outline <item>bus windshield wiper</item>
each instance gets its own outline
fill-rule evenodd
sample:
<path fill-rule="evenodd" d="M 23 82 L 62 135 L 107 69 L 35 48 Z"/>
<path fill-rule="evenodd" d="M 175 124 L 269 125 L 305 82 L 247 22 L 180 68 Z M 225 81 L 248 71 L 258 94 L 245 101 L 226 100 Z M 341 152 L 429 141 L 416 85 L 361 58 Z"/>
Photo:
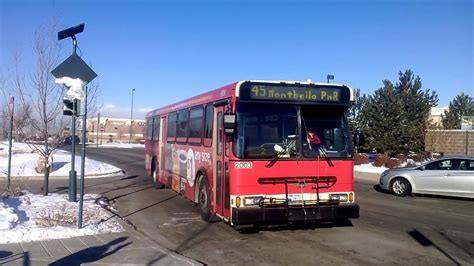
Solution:
<path fill-rule="evenodd" d="M 281 145 L 277 144 L 274 145 L 274 149 L 277 153 L 273 159 L 266 165 L 264 165 L 268 168 L 272 167 L 281 157 L 282 159 L 284 155 L 287 154 L 289 155 L 289 150 L 295 142 L 297 140 L 291 140 L 288 144 L 283 146 L 283 148 Z"/>
<path fill-rule="evenodd" d="M 330 167 L 332 167 L 335 165 L 332 162 L 332 161 L 327 154 L 326 150 L 323 146 L 319 146 L 321 147 L 318 147 L 318 152 L 319 156 L 325 159 Z"/>

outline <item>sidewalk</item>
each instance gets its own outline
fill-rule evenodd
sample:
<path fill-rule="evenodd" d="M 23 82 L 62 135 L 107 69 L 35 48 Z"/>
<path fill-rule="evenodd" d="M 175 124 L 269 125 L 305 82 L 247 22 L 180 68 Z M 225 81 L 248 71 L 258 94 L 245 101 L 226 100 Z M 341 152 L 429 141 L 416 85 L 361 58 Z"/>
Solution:
<path fill-rule="evenodd" d="M 31 242 L 7 244 L 0 244 L 0 265 L 80 265 L 84 264 L 97 265 L 104 265 L 106 264 L 117 265 L 202 265 L 203 264 L 168 250 L 155 243 L 140 233 L 135 231 L 126 225 L 123 226 L 128 230 L 121 233 L 113 233 L 79 237 L 67 239 L 61 239 Z"/>

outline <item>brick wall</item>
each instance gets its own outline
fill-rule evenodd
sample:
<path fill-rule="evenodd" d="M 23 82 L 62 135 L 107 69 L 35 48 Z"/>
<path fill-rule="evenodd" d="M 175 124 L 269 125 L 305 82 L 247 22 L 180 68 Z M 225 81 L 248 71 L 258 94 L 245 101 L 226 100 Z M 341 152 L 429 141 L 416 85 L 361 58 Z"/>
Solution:
<path fill-rule="evenodd" d="M 474 156 L 474 131 L 454 130 L 431 130 L 426 133 L 425 139 L 425 150 L 431 152 L 435 152 L 442 153 L 445 155 L 466 155 L 466 146 L 467 148 L 467 155 Z M 467 135 L 467 143 L 466 140 L 466 133 Z"/>

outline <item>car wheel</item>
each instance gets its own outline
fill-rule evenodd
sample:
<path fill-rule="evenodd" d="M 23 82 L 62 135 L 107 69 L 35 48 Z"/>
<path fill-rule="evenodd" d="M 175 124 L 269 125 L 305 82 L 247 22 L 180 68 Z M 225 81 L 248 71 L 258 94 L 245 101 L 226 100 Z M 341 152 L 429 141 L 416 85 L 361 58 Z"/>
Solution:
<path fill-rule="evenodd" d="M 411 193 L 411 186 L 409 182 L 406 179 L 402 178 L 396 178 L 392 180 L 390 185 L 390 189 L 393 195 L 402 197 L 407 195 Z"/>

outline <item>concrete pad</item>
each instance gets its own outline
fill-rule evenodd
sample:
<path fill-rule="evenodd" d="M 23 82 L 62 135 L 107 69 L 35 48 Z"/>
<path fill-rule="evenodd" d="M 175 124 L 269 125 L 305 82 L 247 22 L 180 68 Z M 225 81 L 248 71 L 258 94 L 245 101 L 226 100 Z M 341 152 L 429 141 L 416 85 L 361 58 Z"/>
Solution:
<path fill-rule="evenodd" d="M 82 250 L 87 248 L 87 246 L 76 237 L 77 238 L 61 239 L 59 240 L 64 246 L 71 254 Z"/>
<path fill-rule="evenodd" d="M 38 258 L 46 258 L 51 256 L 46 252 L 46 251 L 39 241 L 34 241 L 36 242 L 28 242 L 20 243 L 20 245 L 25 252 L 29 252 L 29 256 L 31 257 Z"/>
<path fill-rule="evenodd" d="M 43 240 L 45 241 L 40 241 L 47 252 L 51 257 L 60 257 L 65 256 L 70 254 L 70 253 L 62 243 L 58 240 Z"/>

